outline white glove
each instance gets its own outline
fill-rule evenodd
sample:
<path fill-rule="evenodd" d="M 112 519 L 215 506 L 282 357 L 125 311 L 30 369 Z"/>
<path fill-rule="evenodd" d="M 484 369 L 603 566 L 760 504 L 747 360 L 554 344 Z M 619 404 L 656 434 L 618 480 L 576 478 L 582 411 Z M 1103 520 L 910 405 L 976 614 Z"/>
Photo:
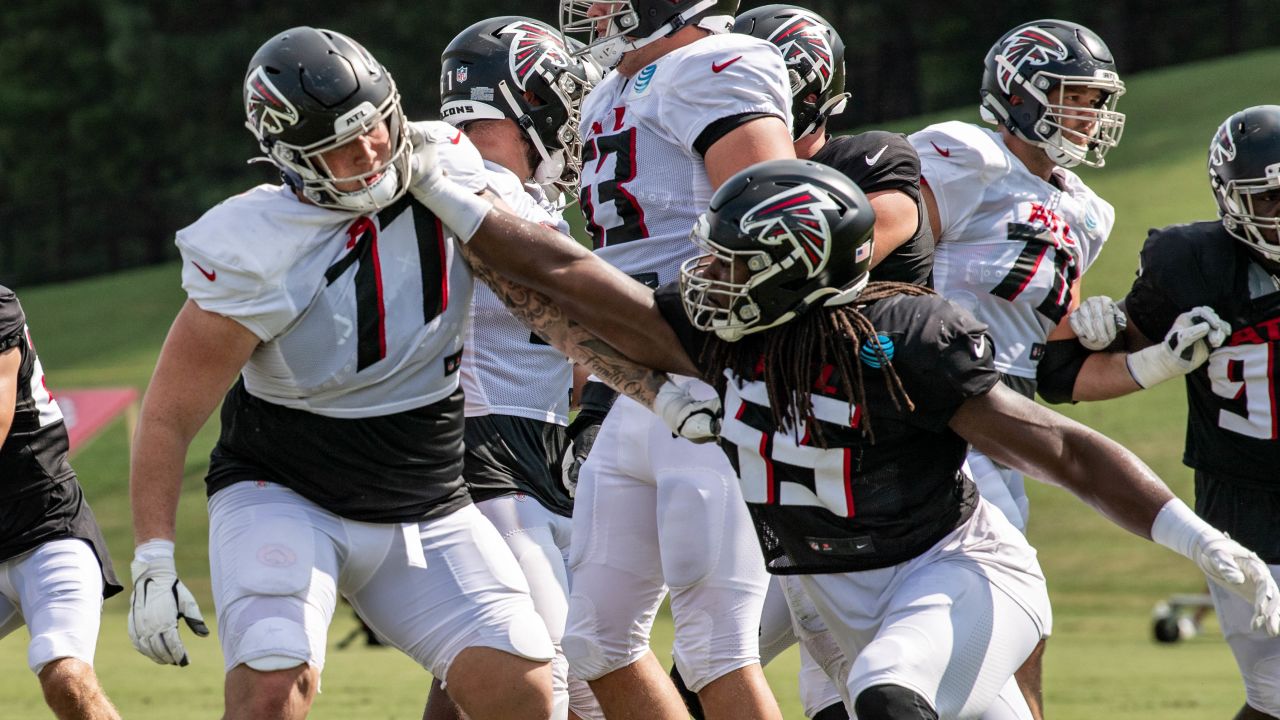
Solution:
<path fill-rule="evenodd" d="M 1196 555 L 1196 562 L 1209 578 L 1221 586 L 1235 593 L 1253 606 L 1253 615 L 1251 626 L 1254 630 L 1263 630 L 1271 637 L 1280 636 L 1280 591 L 1268 567 L 1258 556 L 1224 534 L 1201 544 Z"/>
<path fill-rule="evenodd" d="M 410 193 L 421 203 L 433 212 L 463 243 L 470 240 L 493 207 L 493 203 L 451 180 L 447 177 L 437 157 L 439 144 L 454 141 L 437 134 L 446 128 L 454 133 L 453 138 L 458 138 L 461 134 L 460 130 L 449 128 L 442 123 L 426 123 L 422 124 L 410 124 L 409 136 L 412 147 Z M 475 162 L 480 162 L 477 152 Z"/>
<path fill-rule="evenodd" d="M 1192 372 L 1207 360 L 1212 348 L 1219 347 L 1225 342 L 1231 331 L 1230 324 L 1220 319 L 1211 307 L 1201 306 L 1185 312 L 1178 316 L 1163 341 L 1137 352 L 1131 353 L 1126 358 L 1127 367 L 1134 380 L 1143 388 L 1148 388 L 1166 380 Z"/>
<path fill-rule="evenodd" d="M 1104 296 L 1092 296 L 1081 302 L 1079 306 L 1069 317 L 1069 324 L 1083 346 L 1091 351 L 1100 351 L 1110 346 L 1116 338 L 1119 331 L 1124 329 L 1127 324 L 1127 320 L 1123 312 L 1111 298 Z"/>
<path fill-rule="evenodd" d="M 152 540 L 137 547 L 131 566 L 133 585 L 128 623 L 128 632 L 133 645 L 139 652 L 160 664 L 189 665 L 189 660 L 178 631 L 178 619 L 182 618 L 196 635 L 203 637 L 208 635 L 209 631 L 194 597 L 177 577 L 173 552 L 174 542 L 162 540 Z"/>
<path fill-rule="evenodd" d="M 1175 498 L 1168 501 L 1159 511 L 1151 528 L 1152 540 L 1193 560 L 1210 579 L 1241 597 L 1253 606 L 1252 628 L 1263 630 L 1273 637 L 1280 636 L 1280 592 L 1267 565 L 1256 555 L 1201 519 L 1181 500 Z"/>
<path fill-rule="evenodd" d="M 722 412 L 722 405 L 719 397 L 698 401 L 684 388 L 669 380 L 659 388 L 654 401 L 653 411 L 661 417 L 673 433 L 696 443 L 702 443 L 715 440 L 719 435 Z"/>

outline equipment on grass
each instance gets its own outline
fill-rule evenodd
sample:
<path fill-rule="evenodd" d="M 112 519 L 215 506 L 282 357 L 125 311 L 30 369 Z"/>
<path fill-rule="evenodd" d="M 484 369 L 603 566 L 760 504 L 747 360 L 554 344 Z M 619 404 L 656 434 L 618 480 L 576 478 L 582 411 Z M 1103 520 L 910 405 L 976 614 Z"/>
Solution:
<path fill-rule="evenodd" d="M 1176 594 L 1157 603 L 1153 609 L 1153 636 L 1157 642 L 1170 644 L 1193 637 L 1199 633 L 1201 617 L 1213 608 L 1211 597 L 1207 594 Z"/>

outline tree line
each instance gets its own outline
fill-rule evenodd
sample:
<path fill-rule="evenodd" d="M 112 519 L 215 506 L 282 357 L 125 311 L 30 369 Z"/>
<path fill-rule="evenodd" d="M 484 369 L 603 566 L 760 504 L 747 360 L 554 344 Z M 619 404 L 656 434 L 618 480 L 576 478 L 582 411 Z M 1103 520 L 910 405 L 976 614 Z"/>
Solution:
<path fill-rule="evenodd" d="M 310 0 L 306 3 L 264 3 L 246 0 L 20 0 L 0 8 L 0 189 L 0 284 L 19 287 L 104 273 L 174 259 L 173 234 L 227 195 L 276 178 L 268 165 L 245 165 L 258 149 L 243 125 L 241 80 L 255 48 L 278 31 L 303 23 L 338 30 L 360 40 L 395 76 L 411 119 L 434 118 L 438 100 L 439 53 L 457 32 L 486 15 L 527 14 L 556 25 L 555 0 L 440 0 L 436 2 Z M 812 0 L 798 3 L 822 13 L 842 32 L 851 100 L 841 124 L 850 127 L 976 102 L 982 59 L 992 42 L 1015 23 L 1039 17 L 1057 17 L 1087 24 L 1107 41 L 1123 74 L 1280 43 L 1280 16 L 1271 0 L 1137 0 L 943 1 Z M 744 9 L 768 3 L 743 2 Z"/>

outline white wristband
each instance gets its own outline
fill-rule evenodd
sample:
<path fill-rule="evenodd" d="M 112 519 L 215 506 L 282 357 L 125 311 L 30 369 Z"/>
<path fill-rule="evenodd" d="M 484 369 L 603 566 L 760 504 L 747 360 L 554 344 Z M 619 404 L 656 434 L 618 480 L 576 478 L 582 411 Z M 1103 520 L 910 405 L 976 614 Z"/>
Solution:
<path fill-rule="evenodd" d="M 1210 541 L 1222 536 L 1221 532 L 1207 523 L 1180 499 L 1175 498 L 1168 501 L 1161 509 L 1152 525 L 1151 532 L 1153 541 L 1171 549 L 1192 560 L 1198 562 L 1198 550 Z"/>
<path fill-rule="evenodd" d="M 444 225 L 454 232 L 462 243 L 469 242 L 493 207 L 492 201 L 476 194 L 470 190 L 445 178 L 441 178 L 425 190 L 418 185 L 411 188 L 412 194 L 438 217 Z"/>
<path fill-rule="evenodd" d="M 161 539 L 152 539 L 137 546 L 136 545 L 134 559 L 139 561 L 148 562 L 161 558 L 174 558 L 174 553 L 175 545 L 174 541 Z"/>

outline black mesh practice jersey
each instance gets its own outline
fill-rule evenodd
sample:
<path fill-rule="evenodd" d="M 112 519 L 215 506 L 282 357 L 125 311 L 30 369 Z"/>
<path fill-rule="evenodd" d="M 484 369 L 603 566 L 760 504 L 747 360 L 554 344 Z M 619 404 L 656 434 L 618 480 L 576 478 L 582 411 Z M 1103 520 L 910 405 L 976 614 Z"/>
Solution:
<path fill-rule="evenodd" d="M 916 151 L 904 135 L 881 131 L 871 131 L 859 134 L 831 137 L 811 159 L 816 162 L 835 168 L 851 179 L 866 194 L 887 190 L 897 190 L 906 194 L 916 203 L 919 223 L 916 233 L 871 270 L 872 281 L 895 281 L 926 285 L 930 282 L 935 244 L 920 195 L 920 162 Z"/>
<path fill-rule="evenodd" d="M 18 372 L 14 414 L 9 433 L 0 446 L 0 561 L 17 556 L 46 542 L 62 538 L 81 538 L 93 547 L 102 567 L 105 595 L 109 597 L 122 589 L 115 577 L 101 533 L 67 458 L 69 443 L 63 416 L 56 402 L 45 386 L 43 371 L 28 332 L 24 313 L 15 293 L 0 285 L 0 353 L 17 348 L 21 358 Z"/>
<path fill-rule="evenodd" d="M 209 496 L 238 481 L 269 481 L 284 485 L 335 514 L 362 522 L 411 522 L 445 515 L 472 502 L 463 482 L 463 392 L 459 387 L 448 397 L 423 407 L 388 415 L 359 418 L 334 418 L 270 403 L 247 392 L 242 378 L 225 396 L 221 413 L 221 434 L 213 451 L 206 481 Z"/>
<path fill-rule="evenodd" d="M 814 367 L 811 397 L 825 447 L 812 428 L 787 429 L 775 426 L 766 387 L 754 377 L 729 377 L 724 395 L 725 417 L 720 442 L 738 472 L 770 572 L 781 575 L 859 571 L 891 566 L 918 556 L 967 519 L 977 503 L 976 489 L 960 470 L 969 446 L 947 423 L 965 400 L 988 392 L 998 380 L 986 327 L 941 297 L 894 296 L 863 307 L 916 410 L 898 409 L 886 387 L 882 369 L 871 348 L 850 348 L 863 373 L 866 403 L 854 408 L 834 366 Z M 675 286 L 666 286 L 658 292 L 659 306 L 692 358 L 701 359 L 705 343 L 720 341 L 690 326 Z M 775 358 L 760 358 L 757 374 Z"/>
<path fill-rule="evenodd" d="M 562 480 L 563 470 L 561 463 L 569 442 L 565 426 L 518 416 L 494 414 L 467 418 L 464 437 L 466 449 L 464 476 L 473 500 L 477 502 L 517 492 L 532 496 L 547 509 L 566 518 L 572 515 L 573 502 Z"/>
<path fill-rule="evenodd" d="M 1211 351 L 1208 361 L 1185 377 L 1189 409 L 1184 462 L 1215 480 L 1280 492 L 1276 468 L 1280 467 L 1280 422 L 1277 418 L 1277 401 L 1280 394 L 1280 280 L 1254 260 L 1243 244 L 1230 236 L 1217 220 L 1169 227 L 1151 232 L 1141 252 L 1140 272 L 1125 300 L 1126 311 L 1134 324 L 1147 338 L 1158 341 L 1165 336 L 1179 313 L 1207 304 L 1232 326 L 1232 334 L 1224 345 Z M 1247 528 L 1218 526 L 1243 541 Z M 1269 526 L 1268 535 L 1275 536 L 1273 516 L 1256 520 Z M 1198 492 L 1197 509 L 1202 510 L 1202 498 Z M 1214 504 L 1226 507 L 1220 496 Z"/>

